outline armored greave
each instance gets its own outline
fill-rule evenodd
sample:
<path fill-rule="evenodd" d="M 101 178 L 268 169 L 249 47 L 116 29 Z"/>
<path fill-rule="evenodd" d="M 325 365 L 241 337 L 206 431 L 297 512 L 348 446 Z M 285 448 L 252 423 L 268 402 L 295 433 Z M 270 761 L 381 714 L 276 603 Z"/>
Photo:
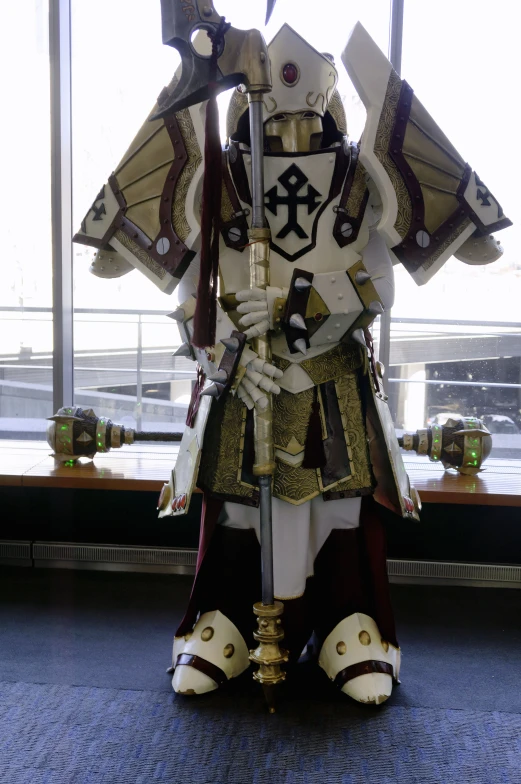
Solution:
<path fill-rule="evenodd" d="M 346 530 L 332 529 L 314 561 L 314 576 L 307 579 L 301 596 L 284 600 L 285 607 L 283 621 L 285 634 L 284 647 L 289 649 L 292 660 L 297 659 L 314 630 L 320 645 L 340 621 L 354 613 L 365 613 L 376 621 L 383 637 L 393 645 L 397 644 L 386 569 L 385 536 L 377 506 L 371 498 L 363 499 L 360 527 Z M 254 529 L 242 530 L 216 524 L 220 510 L 220 504 L 215 503 L 206 506 L 202 529 L 202 559 L 196 576 L 187 614 L 176 633 L 176 638 L 190 633 L 198 614 L 218 610 L 234 624 L 249 646 L 253 644 L 252 631 L 256 627 L 251 605 L 261 596 L 260 569 L 260 549 Z M 326 513 L 331 504 L 323 504 Z"/>

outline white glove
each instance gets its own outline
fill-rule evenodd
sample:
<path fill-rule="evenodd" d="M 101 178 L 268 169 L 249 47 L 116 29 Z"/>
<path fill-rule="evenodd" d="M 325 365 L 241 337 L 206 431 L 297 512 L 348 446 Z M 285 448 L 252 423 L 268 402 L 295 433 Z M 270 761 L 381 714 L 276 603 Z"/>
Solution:
<path fill-rule="evenodd" d="M 240 291 L 236 293 L 237 300 L 241 303 L 237 308 L 237 312 L 245 315 L 238 321 L 242 326 L 249 327 L 244 333 L 248 339 L 261 336 L 267 333 L 270 326 L 269 317 L 267 295 L 266 291 L 257 288 L 253 288 Z"/>
<path fill-rule="evenodd" d="M 242 379 L 237 389 L 237 395 L 245 404 L 250 409 L 256 407 L 261 410 L 265 409 L 268 404 L 268 397 L 261 390 L 273 394 L 280 394 L 280 388 L 272 379 L 282 377 L 283 372 L 269 363 L 265 362 L 259 358 L 255 358 L 246 365 L 246 373 Z"/>

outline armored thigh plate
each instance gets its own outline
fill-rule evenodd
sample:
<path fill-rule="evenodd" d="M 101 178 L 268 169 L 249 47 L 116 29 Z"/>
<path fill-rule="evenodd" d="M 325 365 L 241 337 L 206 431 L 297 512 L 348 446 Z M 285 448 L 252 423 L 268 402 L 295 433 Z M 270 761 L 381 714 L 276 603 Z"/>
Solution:
<path fill-rule="evenodd" d="M 158 503 L 159 518 L 182 515 L 188 512 L 191 496 L 196 486 L 201 456 L 204 433 L 213 400 L 210 396 L 203 396 L 200 400 L 199 408 L 192 427 L 186 427 L 184 432 L 175 466 L 171 474 L 169 482 L 164 485 Z"/>
<path fill-rule="evenodd" d="M 395 426 L 384 394 L 375 390 L 371 377 L 367 375 L 366 380 L 368 385 L 366 423 L 369 441 L 370 457 L 376 480 L 376 485 L 374 497 L 377 502 L 405 518 L 419 520 L 419 513 L 421 509 L 421 504 L 418 492 L 411 483 L 405 468 L 396 435 Z"/>

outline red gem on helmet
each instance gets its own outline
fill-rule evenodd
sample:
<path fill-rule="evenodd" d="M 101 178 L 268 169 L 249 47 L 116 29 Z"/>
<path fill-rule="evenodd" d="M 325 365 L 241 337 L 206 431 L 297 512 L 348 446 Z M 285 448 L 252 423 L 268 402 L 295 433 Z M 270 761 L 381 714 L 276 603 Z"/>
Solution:
<path fill-rule="evenodd" d="M 407 512 L 412 513 L 414 512 L 414 505 L 412 501 L 409 497 L 405 496 L 404 497 L 404 504 Z"/>
<path fill-rule="evenodd" d="M 298 81 L 299 75 L 299 70 L 295 64 L 291 63 L 287 63 L 282 70 L 282 78 L 285 83 L 289 85 L 293 85 Z"/>

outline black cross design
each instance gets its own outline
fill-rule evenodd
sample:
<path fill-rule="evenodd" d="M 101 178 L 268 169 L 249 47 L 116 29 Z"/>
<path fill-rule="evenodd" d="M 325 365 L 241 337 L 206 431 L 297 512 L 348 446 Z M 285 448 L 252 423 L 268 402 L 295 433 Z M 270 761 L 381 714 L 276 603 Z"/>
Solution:
<path fill-rule="evenodd" d="M 91 209 L 93 210 L 94 214 L 93 221 L 98 221 L 103 220 L 101 216 L 106 214 L 106 211 L 105 206 L 103 201 L 100 206 L 96 208 L 95 204 L 93 204 Z"/>
<path fill-rule="evenodd" d="M 491 206 L 491 203 L 489 197 L 495 200 L 491 193 L 476 173 L 475 176 L 476 185 L 478 186 L 476 195 L 476 199 L 481 201 L 482 206 Z M 503 216 L 503 211 L 501 205 L 496 201 L 498 215 L 498 219 L 501 219 Z M 485 189 L 482 192 L 481 188 Z"/>
<path fill-rule="evenodd" d="M 476 199 L 481 201 L 483 207 L 484 206 L 491 206 L 491 203 L 489 199 L 490 194 L 487 188 L 484 192 L 479 188 L 477 190 Z"/>
<path fill-rule="evenodd" d="M 309 182 L 308 179 L 299 167 L 293 164 L 277 179 L 287 192 L 288 196 L 278 196 L 278 185 L 273 186 L 265 195 L 265 207 L 276 216 L 279 205 L 285 205 L 288 209 L 288 222 L 275 237 L 284 238 L 293 230 L 299 238 L 304 239 L 309 237 L 297 221 L 297 211 L 299 205 L 307 205 L 309 216 L 313 213 L 321 203 L 316 199 L 322 195 L 310 184 L 308 184 L 307 195 L 299 196 L 297 194 L 305 184 Z"/>

